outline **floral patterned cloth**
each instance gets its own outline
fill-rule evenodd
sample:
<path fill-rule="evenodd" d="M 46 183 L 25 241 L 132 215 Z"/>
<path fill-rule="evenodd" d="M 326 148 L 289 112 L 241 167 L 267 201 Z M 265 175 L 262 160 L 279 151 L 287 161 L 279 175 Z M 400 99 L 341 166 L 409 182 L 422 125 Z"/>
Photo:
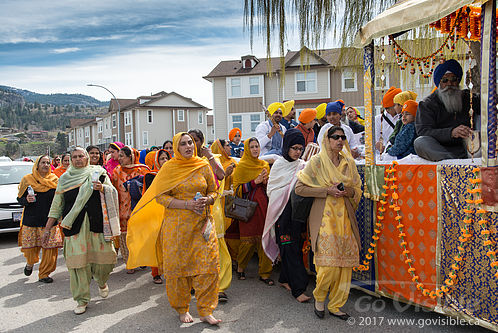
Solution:
<path fill-rule="evenodd" d="M 19 245 L 22 249 L 26 249 L 38 247 L 48 248 L 61 248 L 63 243 L 63 239 L 60 227 L 57 225 L 51 228 L 50 235 L 47 246 L 42 246 L 42 239 L 45 227 L 36 227 L 22 226 L 19 235 Z"/>

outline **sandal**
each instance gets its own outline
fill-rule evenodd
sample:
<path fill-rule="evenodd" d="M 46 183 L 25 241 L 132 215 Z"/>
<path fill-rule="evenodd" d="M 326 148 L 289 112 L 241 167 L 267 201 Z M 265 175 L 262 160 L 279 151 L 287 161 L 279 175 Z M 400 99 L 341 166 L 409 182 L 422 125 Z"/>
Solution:
<path fill-rule="evenodd" d="M 261 277 L 258 279 L 263 282 L 267 285 L 269 286 L 273 286 L 274 285 L 274 281 L 272 279 L 268 278 L 265 279 Z"/>
<path fill-rule="evenodd" d="M 245 272 L 236 272 L 238 280 L 246 280 Z"/>
<path fill-rule="evenodd" d="M 154 276 L 153 279 L 153 283 L 158 284 L 162 284 L 163 282 L 160 276 L 158 275 L 156 276 Z"/>
<path fill-rule="evenodd" d="M 218 301 L 221 302 L 226 302 L 228 301 L 228 297 L 227 297 L 226 293 L 222 292 L 219 292 L 218 297 Z"/>

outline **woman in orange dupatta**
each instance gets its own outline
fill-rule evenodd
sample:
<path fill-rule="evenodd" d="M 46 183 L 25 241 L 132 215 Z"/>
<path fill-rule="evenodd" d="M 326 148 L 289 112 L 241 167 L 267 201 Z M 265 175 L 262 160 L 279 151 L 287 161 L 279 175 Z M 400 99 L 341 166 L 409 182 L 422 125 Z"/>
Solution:
<path fill-rule="evenodd" d="M 156 151 L 152 151 L 147 154 L 145 160 L 145 164 L 149 167 L 150 171 L 144 175 L 143 188 L 142 196 L 145 193 L 152 183 L 156 176 L 159 170 L 167 161 L 171 159 L 169 152 L 164 149 L 161 149 Z M 163 283 L 160 272 L 158 266 L 154 267 L 151 267 L 151 274 L 153 278 L 153 282 L 156 284 L 161 284 Z"/>
<path fill-rule="evenodd" d="M 61 156 L 61 163 L 58 167 L 53 170 L 53 173 L 59 178 L 65 173 L 70 164 L 70 154 L 66 153 Z"/>
<path fill-rule="evenodd" d="M 126 263 L 128 259 L 128 249 L 126 243 L 127 222 L 131 214 L 131 197 L 124 183 L 129 180 L 138 176 L 146 174 L 150 169 L 145 165 L 138 163 L 139 157 L 139 152 L 130 147 L 126 146 L 120 149 L 118 158 L 120 165 L 114 168 L 112 178 L 112 183 L 118 192 L 119 204 L 119 213 L 121 234 L 120 237 L 120 248 L 124 262 Z M 126 271 L 129 274 L 133 274 L 136 270 L 130 269 Z"/>
<path fill-rule="evenodd" d="M 195 145 L 191 136 L 182 131 L 173 138 L 174 157 L 161 169 L 151 185 L 135 208 L 129 222 L 127 239 L 130 251 L 127 268 L 134 268 L 140 266 L 162 266 L 165 276 L 167 293 L 170 304 L 179 314 L 180 321 L 186 323 L 194 321 L 189 313 L 189 306 L 191 299 L 190 291 L 194 286 L 198 312 L 201 320 L 215 325 L 221 322 L 211 315 L 218 302 L 218 279 L 219 269 L 218 246 L 211 215 L 208 206 L 212 206 L 217 196 L 216 186 L 213 175 L 208 163 L 197 156 Z M 197 192 L 201 194 L 201 198 L 194 199 Z"/>

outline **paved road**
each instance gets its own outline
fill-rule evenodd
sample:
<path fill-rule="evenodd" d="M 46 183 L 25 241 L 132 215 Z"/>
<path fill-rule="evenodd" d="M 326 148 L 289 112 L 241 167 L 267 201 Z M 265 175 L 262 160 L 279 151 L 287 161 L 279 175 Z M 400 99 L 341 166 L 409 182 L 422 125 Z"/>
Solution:
<path fill-rule="evenodd" d="M 257 262 L 253 259 L 247 271 L 248 280 L 242 281 L 234 280 L 231 287 L 227 292 L 230 298 L 229 302 L 218 307 L 214 315 L 224 321 L 219 327 L 211 327 L 199 321 L 194 299 L 190 310 L 196 321 L 191 324 L 180 324 L 174 311 L 169 307 L 164 286 L 152 284 L 150 270 L 140 271 L 133 275 L 126 275 L 121 258 L 109 280 L 110 296 L 104 300 L 99 297 L 96 284 L 92 286 L 92 300 L 85 315 L 75 316 L 72 311 L 75 305 L 69 290 L 69 276 L 61 254 L 59 258 L 57 270 L 53 273 L 54 283 L 48 285 L 37 282 L 37 265 L 30 278 L 23 275 L 25 260 L 17 246 L 17 234 L 0 234 L 0 332 L 103 332 L 199 332 L 203 331 L 234 332 L 398 332 L 469 332 L 489 332 L 483 328 L 448 324 L 449 317 L 396 303 L 386 298 L 377 299 L 357 290 L 352 290 L 350 297 L 343 310 L 354 316 L 355 322 L 347 323 L 327 315 L 322 321 L 315 317 L 312 303 L 300 304 L 280 286 L 269 287 L 258 281 L 256 271 Z M 412 323 L 392 322 L 393 320 L 414 320 Z M 313 287 L 311 282 L 307 294 L 312 292 Z M 279 276 L 274 272 L 274 280 Z"/>

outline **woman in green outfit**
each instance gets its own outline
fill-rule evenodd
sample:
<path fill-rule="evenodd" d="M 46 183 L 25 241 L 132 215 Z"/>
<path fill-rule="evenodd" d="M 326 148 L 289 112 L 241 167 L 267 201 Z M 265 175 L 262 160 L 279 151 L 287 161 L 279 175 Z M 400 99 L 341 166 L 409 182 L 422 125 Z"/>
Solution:
<path fill-rule="evenodd" d="M 71 153 L 71 164 L 67 171 L 60 178 L 48 217 L 43 242 L 47 241 L 50 230 L 58 219 L 62 218 L 61 226 L 64 234 L 64 255 L 70 275 L 70 286 L 73 297 L 78 304 L 74 311 L 77 315 L 84 313 L 90 300 L 90 282 L 92 278 L 98 283 L 100 296 L 105 299 L 109 293 L 107 282 L 108 278 L 116 263 L 116 253 L 112 244 L 112 237 L 119 235 L 119 225 L 117 193 L 105 171 L 102 167 L 89 164 L 89 155 L 83 148 L 77 147 Z"/>

